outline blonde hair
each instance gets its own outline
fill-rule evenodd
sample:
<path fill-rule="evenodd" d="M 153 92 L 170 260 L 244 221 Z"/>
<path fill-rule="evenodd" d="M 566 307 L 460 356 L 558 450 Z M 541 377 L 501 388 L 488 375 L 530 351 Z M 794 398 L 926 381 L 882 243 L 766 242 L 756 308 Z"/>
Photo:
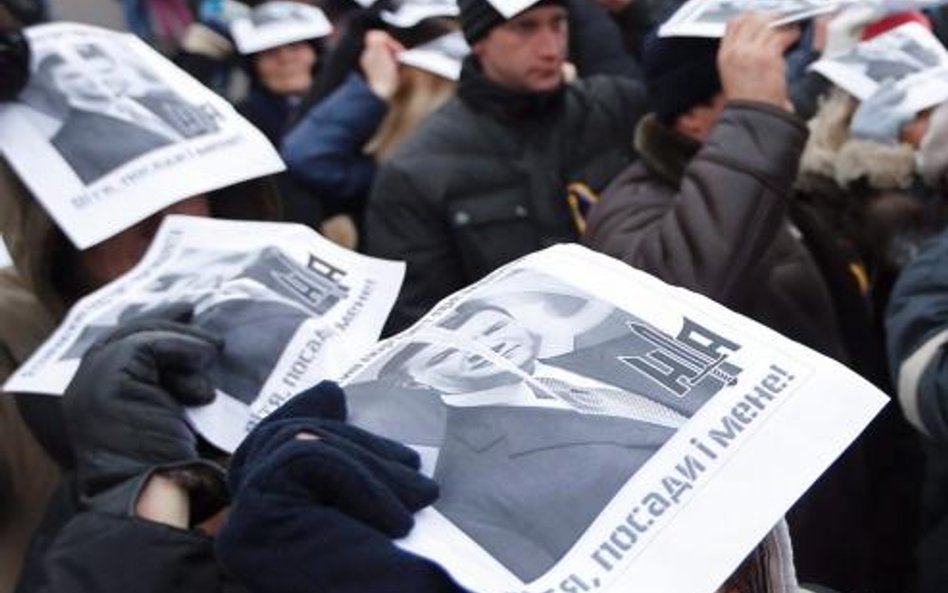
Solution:
<path fill-rule="evenodd" d="M 397 147 L 418 127 L 421 122 L 453 96 L 456 86 L 455 82 L 429 72 L 404 64 L 400 66 L 399 85 L 391 100 L 389 110 L 375 134 L 364 147 L 364 152 L 374 157 L 377 162 L 382 162 L 388 159 Z"/>

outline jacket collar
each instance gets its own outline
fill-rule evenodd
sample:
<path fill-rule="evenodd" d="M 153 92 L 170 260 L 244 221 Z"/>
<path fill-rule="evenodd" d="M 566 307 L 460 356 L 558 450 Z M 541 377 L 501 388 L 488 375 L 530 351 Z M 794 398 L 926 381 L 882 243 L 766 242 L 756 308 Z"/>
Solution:
<path fill-rule="evenodd" d="M 675 186 L 679 185 L 685 169 L 701 147 L 701 143 L 675 132 L 658 121 L 654 114 L 649 114 L 642 119 L 636 129 L 634 143 L 635 148 L 642 161 L 651 171 L 665 182 Z"/>
<path fill-rule="evenodd" d="M 475 56 L 469 55 L 464 59 L 458 90 L 458 97 L 474 111 L 484 113 L 497 120 L 506 122 L 527 121 L 555 113 L 563 103 L 565 83 L 553 91 L 541 93 L 526 93 L 514 91 L 502 86 L 487 78 Z"/>

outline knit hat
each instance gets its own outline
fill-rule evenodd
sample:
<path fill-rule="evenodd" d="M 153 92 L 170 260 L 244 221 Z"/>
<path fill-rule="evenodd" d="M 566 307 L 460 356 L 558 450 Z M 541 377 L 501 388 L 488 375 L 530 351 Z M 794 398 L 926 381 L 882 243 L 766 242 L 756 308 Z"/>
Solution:
<path fill-rule="evenodd" d="M 654 31 L 643 43 L 642 61 L 644 78 L 647 86 L 650 107 L 660 122 L 669 125 L 680 115 L 699 105 L 709 101 L 722 89 L 716 62 L 719 39 L 691 37 L 658 37 Z"/>
<path fill-rule="evenodd" d="M 943 103 L 934 113 L 931 118 L 928 130 L 922 142 L 919 152 L 919 170 L 927 185 L 937 190 L 944 191 L 948 188 L 948 103 Z"/>
<path fill-rule="evenodd" d="M 523 7 L 506 17 L 495 7 L 494 3 L 488 0 L 458 0 L 458 6 L 460 10 L 460 16 L 461 27 L 468 44 L 472 46 L 479 40 L 486 36 L 492 28 L 527 10 L 539 5 L 554 4 L 566 6 L 566 0 L 542 0 L 533 2 L 520 0 L 515 1 L 516 8 Z"/>

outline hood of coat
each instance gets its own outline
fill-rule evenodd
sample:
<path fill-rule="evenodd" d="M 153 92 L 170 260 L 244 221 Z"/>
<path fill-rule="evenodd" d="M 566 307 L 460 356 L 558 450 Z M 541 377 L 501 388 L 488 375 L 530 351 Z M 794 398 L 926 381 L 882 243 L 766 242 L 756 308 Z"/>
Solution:
<path fill-rule="evenodd" d="M 851 138 L 849 132 L 849 124 L 857 105 L 856 100 L 839 88 L 834 88 L 821 104 L 816 116 L 808 122 L 810 137 L 802 156 L 798 187 L 805 192 L 825 186 L 828 180 L 839 188 L 846 190 L 858 187 L 870 190 L 907 189 L 913 184 L 916 169 L 916 156 L 913 147 L 907 144 L 897 144 L 891 145 Z"/>
<path fill-rule="evenodd" d="M 75 259 L 68 256 L 76 250 L 5 161 L 0 158 L 0 232 L 11 256 L 13 266 L 24 287 L 33 292 L 42 304 L 57 318 L 62 316 L 76 297 L 64 294 L 57 279 L 62 277 L 64 263 Z M 279 198 L 272 180 L 266 176 L 210 192 L 212 215 L 218 218 L 253 220 L 278 220 L 280 216 Z"/>
<path fill-rule="evenodd" d="M 701 147 L 701 143 L 676 132 L 660 122 L 654 113 L 644 116 L 635 129 L 634 146 L 640 158 L 650 171 L 667 183 L 676 187 L 680 184 L 685 169 Z"/>

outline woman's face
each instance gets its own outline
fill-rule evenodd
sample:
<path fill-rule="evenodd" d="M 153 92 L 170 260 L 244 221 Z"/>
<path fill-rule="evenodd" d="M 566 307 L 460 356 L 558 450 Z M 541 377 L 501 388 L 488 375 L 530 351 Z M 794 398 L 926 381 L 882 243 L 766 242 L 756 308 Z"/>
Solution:
<path fill-rule="evenodd" d="M 179 214 L 204 217 L 210 216 L 210 207 L 207 197 L 200 195 L 177 202 L 135 225 L 100 243 L 80 253 L 81 276 L 90 288 L 98 288 L 114 280 L 135 266 L 143 257 L 156 233 L 164 216 L 171 214 Z"/>
<path fill-rule="evenodd" d="M 312 45 L 306 42 L 298 42 L 280 46 L 261 52 L 254 58 L 254 66 L 259 79 L 264 87 L 269 91 L 277 95 L 290 95 L 304 93 L 309 89 L 312 81 L 312 71 L 317 59 L 317 55 Z"/>

